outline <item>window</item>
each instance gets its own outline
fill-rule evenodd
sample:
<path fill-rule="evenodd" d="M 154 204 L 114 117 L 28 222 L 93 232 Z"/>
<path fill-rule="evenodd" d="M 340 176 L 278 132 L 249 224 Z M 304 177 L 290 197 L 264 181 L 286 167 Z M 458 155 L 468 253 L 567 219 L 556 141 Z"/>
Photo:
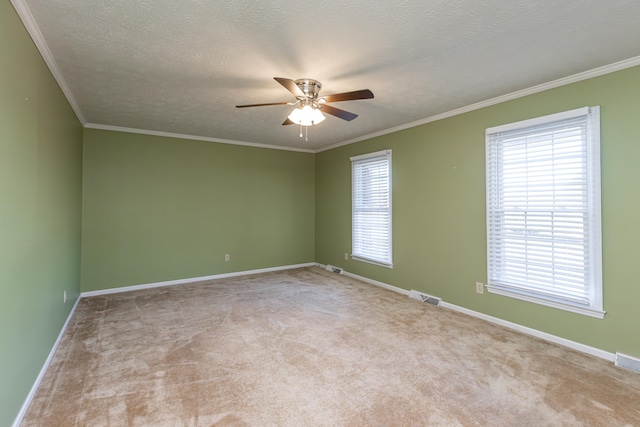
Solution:
<path fill-rule="evenodd" d="M 391 150 L 386 150 L 350 158 L 352 165 L 352 258 L 358 260 L 392 268 L 391 198 Z"/>
<path fill-rule="evenodd" d="M 486 135 L 487 187 L 488 291 L 596 317 L 603 318 L 601 260 L 599 107 L 584 108 L 487 129 Z"/>

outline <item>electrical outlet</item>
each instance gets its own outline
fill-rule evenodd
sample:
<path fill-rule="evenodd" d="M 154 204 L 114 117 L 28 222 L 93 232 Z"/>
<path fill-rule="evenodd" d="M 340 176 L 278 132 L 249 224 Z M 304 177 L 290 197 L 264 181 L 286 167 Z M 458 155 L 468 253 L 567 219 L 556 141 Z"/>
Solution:
<path fill-rule="evenodd" d="M 229 254 L 225 254 L 225 262 L 231 261 L 230 260 L 230 256 Z"/>
<path fill-rule="evenodd" d="M 63 303 L 65 303 L 66 305 L 67 299 L 67 294 L 65 289 L 63 292 Z"/>
<path fill-rule="evenodd" d="M 476 282 L 475 284 L 476 288 L 476 292 L 479 294 L 483 294 L 484 292 L 484 284 L 481 282 Z"/>
<path fill-rule="evenodd" d="M 349 259 L 349 257 L 348 253 L 344 253 L 344 259 L 347 260 Z"/>

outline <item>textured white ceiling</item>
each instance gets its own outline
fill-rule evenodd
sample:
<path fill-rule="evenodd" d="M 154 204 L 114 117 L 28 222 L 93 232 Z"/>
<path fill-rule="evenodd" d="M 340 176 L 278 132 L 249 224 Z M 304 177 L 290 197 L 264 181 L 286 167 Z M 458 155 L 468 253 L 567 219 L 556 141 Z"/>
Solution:
<path fill-rule="evenodd" d="M 12 0 L 35 39 L 39 30 L 45 43 L 36 41 L 57 77 L 81 117 L 90 125 L 113 126 L 218 139 L 315 150 L 413 122 L 465 106 L 640 55 L 640 0 L 452 0 L 392 1 L 374 2 L 367 0 L 318 1 L 272 0 L 268 1 L 90 0 Z M 322 124 L 310 128 L 308 143 L 298 137 L 298 127 L 280 125 L 293 107 L 279 106 L 236 109 L 235 104 L 291 101 L 294 97 L 272 78 L 277 77 L 318 79 L 324 85 L 320 95 L 369 88 L 376 98 L 332 104 L 360 116 L 350 123 L 329 115 Z"/>

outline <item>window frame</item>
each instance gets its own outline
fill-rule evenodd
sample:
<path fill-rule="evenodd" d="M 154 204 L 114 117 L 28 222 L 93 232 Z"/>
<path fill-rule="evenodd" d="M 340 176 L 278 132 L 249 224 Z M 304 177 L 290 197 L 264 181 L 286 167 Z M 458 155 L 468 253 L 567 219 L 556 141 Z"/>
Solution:
<path fill-rule="evenodd" d="M 600 108 L 596 106 L 581 108 L 486 129 L 485 136 L 486 162 L 487 256 L 487 288 L 489 292 L 564 310 L 602 319 L 606 313 L 603 308 L 602 254 L 601 204 L 600 149 Z M 500 133 L 515 131 L 530 132 L 526 135 L 532 135 L 542 127 L 551 125 L 552 123 L 581 117 L 585 118 L 586 132 L 585 141 L 583 146 L 586 151 L 586 168 L 583 182 L 586 186 L 586 227 L 588 235 L 583 246 L 587 255 L 581 271 L 587 276 L 586 283 L 588 289 L 585 293 L 588 303 L 584 304 L 563 299 L 556 292 L 556 296 L 543 295 L 540 287 L 530 286 L 528 290 L 522 290 L 526 283 L 501 283 L 493 278 L 497 276 L 492 269 L 502 258 L 491 249 L 499 245 L 493 243 L 495 234 L 500 235 L 491 224 L 494 218 L 502 218 L 493 213 L 492 191 L 497 191 L 501 198 L 505 194 L 497 190 L 499 178 L 494 181 L 493 176 L 498 174 L 498 165 L 494 171 L 491 156 L 494 142 L 493 137 Z M 560 212 L 559 207 L 548 212 Z M 528 183 L 525 188 L 531 188 Z M 559 241 L 554 238 L 553 242 Z M 556 226 L 551 226 L 550 230 Z"/>
<path fill-rule="evenodd" d="M 352 235 L 351 259 L 372 264 L 388 268 L 393 268 L 393 244 L 392 221 L 392 151 L 389 149 L 379 151 L 351 157 L 352 181 L 351 185 L 352 191 L 351 197 L 352 199 L 352 221 L 351 225 Z M 388 216 L 387 232 L 388 234 L 388 246 L 386 250 L 388 257 L 384 259 L 372 257 L 359 250 L 356 239 L 356 214 L 358 207 L 356 207 L 356 190 L 355 186 L 356 168 L 361 161 L 370 161 L 373 159 L 385 159 L 388 170 L 387 190 L 387 207 L 386 212 Z"/>

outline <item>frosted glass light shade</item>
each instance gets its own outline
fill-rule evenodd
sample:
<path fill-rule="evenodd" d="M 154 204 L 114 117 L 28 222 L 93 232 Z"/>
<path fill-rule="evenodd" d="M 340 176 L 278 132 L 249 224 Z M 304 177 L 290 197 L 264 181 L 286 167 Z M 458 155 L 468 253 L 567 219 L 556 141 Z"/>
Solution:
<path fill-rule="evenodd" d="M 297 124 L 304 126 L 309 126 L 318 124 L 325 120 L 325 117 L 320 110 L 314 108 L 309 105 L 306 105 L 301 108 L 295 108 L 288 117 L 291 121 Z"/>

